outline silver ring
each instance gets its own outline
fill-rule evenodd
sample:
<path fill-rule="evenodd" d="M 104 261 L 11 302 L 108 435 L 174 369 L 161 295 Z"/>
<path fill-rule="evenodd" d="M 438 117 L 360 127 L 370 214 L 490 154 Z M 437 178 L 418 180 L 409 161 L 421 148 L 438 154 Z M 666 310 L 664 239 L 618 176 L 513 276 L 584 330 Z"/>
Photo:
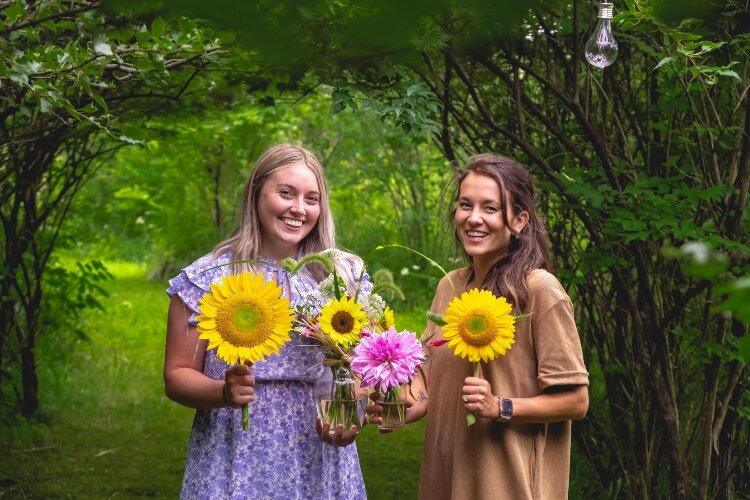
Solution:
<path fill-rule="evenodd" d="M 468 396 L 464 395 L 465 396 L 462 396 L 463 401 L 466 403 L 470 402 L 468 400 Z"/>

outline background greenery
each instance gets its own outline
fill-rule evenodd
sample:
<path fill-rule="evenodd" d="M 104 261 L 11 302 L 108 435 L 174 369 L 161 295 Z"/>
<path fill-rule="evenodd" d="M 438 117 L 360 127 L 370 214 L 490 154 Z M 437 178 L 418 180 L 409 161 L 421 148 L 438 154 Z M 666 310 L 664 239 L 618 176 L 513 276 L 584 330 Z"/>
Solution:
<path fill-rule="evenodd" d="M 419 249 L 448 268 L 457 265 L 444 217 L 451 199 L 442 191 L 454 160 L 460 165 L 471 153 L 493 150 L 519 158 L 534 174 L 541 189 L 540 208 L 548 220 L 559 276 L 573 299 L 592 386 L 589 416 L 576 427 L 571 494 L 589 498 L 745 498 L 750 490 L 750 412 L 746 365 L 750 357 L 750 305 L 748 192 L 750 188 L 749 7 L 742 1 L 625 1 L 616 4 L 615 33 L 621 44 L 617 62 L 603 72 L 592 70 L 582 59 L 582 48 L 596 21 L 591 3 L 580 1 L 415 1 L 279 2 L 271 10 L 262 2 L 176 2 L 18 1 L 0 2 L 0 224 L 2 239 L 0 278 L 0 436 L 10 452 L 0 471 L 0 491 L 10 496 L 52 496 L 54 478 L 75 477 L 59 490 L 70 496 L 171 494 L 179 472 L 190 412 L 164 401 L 159 378 L 162 339 L 164 310 L 162 291 L 167 278 L 206 251 L 234 227 L 239 193 L 253 159 L 268 145 L 283 141 L 303 143 L 318 153 L 326 165 L 340 244 L 362 255 L 372 268 L 389 267 L 409 294 L 401 308 L 414 317 L 427 307 L 439 273 L 408 252 L 392 248 L 375 252 L 377 244 L 400 243 Z M 392 462 L 419 448 L 419 427 L 390 449 Z M 164 479 L 134 490 L 139 473 L 162 470 Z M 410 463 L 402 483 L 414 485 L 417 464 Z M 109 319 L 132 313 L 117 332 Z M 387 495 L 384 485 L 369 484 L 372 495 Z M 149 289 L 159 297 L 138 305 Z"/>

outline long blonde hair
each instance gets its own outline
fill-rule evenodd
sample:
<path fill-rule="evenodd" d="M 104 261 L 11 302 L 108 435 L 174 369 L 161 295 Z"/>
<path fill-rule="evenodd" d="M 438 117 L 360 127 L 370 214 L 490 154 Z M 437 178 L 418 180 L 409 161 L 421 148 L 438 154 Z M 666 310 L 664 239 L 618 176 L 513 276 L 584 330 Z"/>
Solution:
<path fill-rule="evenodd" d="M 319 161 L 313 153 L 301 147 L 287 144 L 279 144 L 268 149 L 259 157 L 254 168 L 245 185 L 239 226 L 229 237 L 217 245 L 213 251 L 214 258 L 229 251 L 233 262 L 260 258 L 261 239 L 261 224 L 258 211 L 258 199 L 261 188 L 271 174 L 291 164 L 301 162 L 305 164 L 315 175 L 320 193 L 320 214 L 317 223 L 310 232 L 300 243 L 300 255 L 336 247 L 335 232 L 323 169 Z M 248 263 L 235 263 L 232 270 L 237 273 L 251 270 L 252 266 Z M 319 269 L 312 269 L 311 274 L 318 279 L 322 277 Z"/>

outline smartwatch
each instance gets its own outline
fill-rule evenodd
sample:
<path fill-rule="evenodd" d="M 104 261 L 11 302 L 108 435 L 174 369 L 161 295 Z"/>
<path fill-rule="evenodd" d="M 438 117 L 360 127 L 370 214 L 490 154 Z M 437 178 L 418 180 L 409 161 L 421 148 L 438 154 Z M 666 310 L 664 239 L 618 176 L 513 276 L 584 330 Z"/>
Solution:
<path fill-rule="evenodd" d="M 498 417 L 495 421 L 502 423 L 506 423 L 510 421 L 512 417 L 513 413 L 513 405 L 512 400 L 504 397 L 497 397 L 500 403 L 500 412 Z"/>

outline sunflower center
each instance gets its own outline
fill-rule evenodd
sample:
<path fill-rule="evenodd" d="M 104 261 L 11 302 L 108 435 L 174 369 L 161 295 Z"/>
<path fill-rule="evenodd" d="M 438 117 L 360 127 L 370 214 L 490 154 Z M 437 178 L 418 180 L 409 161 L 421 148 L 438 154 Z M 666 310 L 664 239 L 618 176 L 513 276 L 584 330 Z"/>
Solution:
<path fill-rule="evenodd" d="M 467 330 L 474 334 L 481 335 L 484 331 L 486 329 L 487 323 L 486 319 L 482 316 L 475 315 L 471 317 L 467 323 Z"/>
<path fill-rule="evenodd" d="M 246 331 L 251 330 L 256 327 L 261 319 L 261 315 L 254 304 L 243 304 L 236 308 L 234 312 L 233 321 L 235 328 L 240 331 Z"/>
<path fill-rule="evenodd" d="M 353 329 L 354 325 L 354 319 L 352 315 L 346 311 L 338 311 L 332 316 L 331 323 L 332 328 L 338 333 L 341 334 L 346 334 L 350 333 Z"/>
<path fill-rule="evenodd" d="M 254 294 L 239 293 L 227 299 L 218 309 L 216 318 L 217 329 L 224 340 L 236 346 L 253 347 L 261 344 L 273 331 L 273 320 L 270 308 L 266 303 Z"/>
<path fill-rule="evenodd" d="M 483 346 L 489 344 L 494 338 L 494 333 L 490 319 L 485 316 L 482 311 L 475 311 L 466 317 L 459 327 L 459 333 L 464 342 L 474 346 Z"/>

